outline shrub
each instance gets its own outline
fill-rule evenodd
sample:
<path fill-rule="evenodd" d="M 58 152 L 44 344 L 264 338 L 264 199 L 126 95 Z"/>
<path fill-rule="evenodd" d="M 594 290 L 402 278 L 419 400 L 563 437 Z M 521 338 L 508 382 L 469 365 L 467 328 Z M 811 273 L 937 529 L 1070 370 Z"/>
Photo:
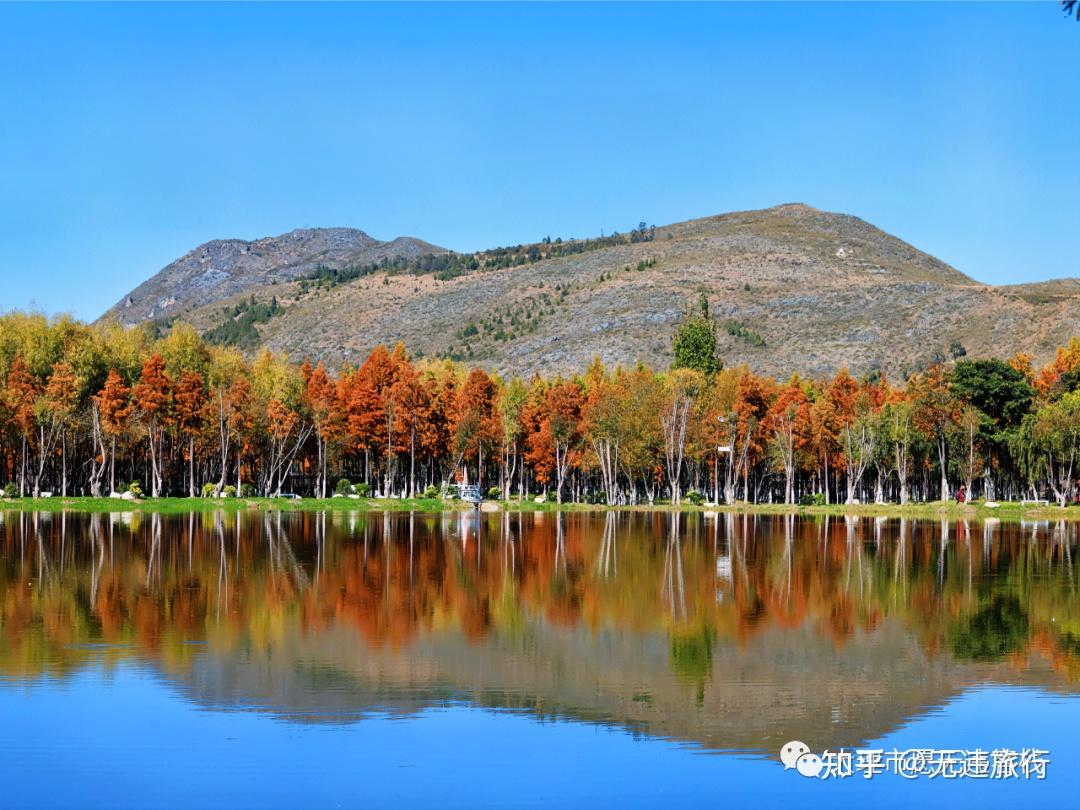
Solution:
<path fill-rule="evenodd" d="M 439 489 L 433 485 L 429 485 L 423 492 L 423 497 L 427 499 L 436 499 L 439 495 Z"/>
<path fill-rule="evenodd" d="M 226 485 L 223 489 L 223 495 L 226 497 L 235 497 L 237 493 L 236 487 L 232 485 Z"/>
<path fill-rule="evenodd" d="M 4 499 L 14 499 L 18 497 L 19 491 L 17 486 L 13 482 L 7 484 L 3 489 L 2 493 Z"/>
<path fill-rule="evenodd" d="M 799 499 L 799 504 L 803 506 L 820 506 L 825 505 L 825 497 L 824 493 L 818 492 L 819 493 L 805 494 Z"/>
<path fill-rule="evenodd" d="M 216 484 L 210 482 L 206 482 L 202 487 L 202 497 L 208 497 L 212 496 L 216 487 Z"/>
<path fill-rule="evenodd" d="M 353 493 L 353 487 L 351 483 L 348 479 L 343 477 L 337 481 L 334 492 L 338 495 L 348 495 Z"/>
<path fill-rule="evenodd" d="M 696 490 L 691 490 L 686 493 L 685 499 L 691 504 L 700 506 L 705 502 L 705 498 L 703 494 Z"/>
<path fill-rule="evenodd" d="M 502 495 L 500 488 L 496 486 L 491 486 L 488 491 L 488 499 L 499 499 Z"/>
<path fill-rule="evenodd" d="M 362 497 L 366 497 L 369 493 L 370 489 L 369 485 L 365 482 L 361 482 L 356 484 L 354 488 L 356 493 Z"/>
<path fill-rule="evenodd" d="M 734 337 L 740 338 L 752 346 L 759 348 L 766 346 L 764 338 L 757 332 L 744 322 L 735 320 L 728 320 L 725 327 L 728 334 Z"/>
<path fill-rule="evenodd" d="M 140 484 L 137 482 L 131 482 L 127 489 L 127 491 L 136 497 L 141 497 L 143 494 Z"/>
<path fill-rule="evenodd" d="M 240 492 L 241 497 L 248 498 L 255 497 L 256 493 L 256 490 L 254 485 L 250 483 L 241 483 Z M 235 493 L 235 486 L 233 490 Z"/>

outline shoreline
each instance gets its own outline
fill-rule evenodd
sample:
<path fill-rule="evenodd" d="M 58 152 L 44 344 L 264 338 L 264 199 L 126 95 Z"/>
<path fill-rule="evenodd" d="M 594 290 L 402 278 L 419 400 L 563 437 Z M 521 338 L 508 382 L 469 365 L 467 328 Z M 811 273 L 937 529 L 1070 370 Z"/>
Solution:
<path fill-rule="evenodd" d="M 683 503 L 676 507 L 669 504 L 608 506 L 600 504 L 491 500 L 483 503 L 484 512 L 666 512 L 753 515 L 784 515 L 965 520 L 1057 520 L 1080 521 L 1080 506 L 1061 508 L 1055 505 L 1026 504 L 1004 502 L 994 509 L 977 502 L 961 505 L 952 502 L 938 502 L 907 504 L 838 504 L 814 506 L 740 503 L 716 506 Z M 0 499 L 0 512 L 47 512 L 96 513 L 132 512 L 168 514 L 216 511 L 241 511 L 426 512 L 471 511 L 476 507 L 464 501 L 420 498 L 406 499 L 343 499 L 223 498 L 181 497 L 147 498 L 136 501 L 82 496 Z"/>

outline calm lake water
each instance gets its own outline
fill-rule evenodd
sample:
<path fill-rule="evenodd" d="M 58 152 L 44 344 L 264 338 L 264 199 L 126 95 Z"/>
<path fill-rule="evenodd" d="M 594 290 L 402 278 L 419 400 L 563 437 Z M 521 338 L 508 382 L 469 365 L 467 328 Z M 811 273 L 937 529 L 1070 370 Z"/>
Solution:
<path fill-rule="evenodd" d="M 0 521 L 0 807 L 559 805 L 719 805 L 736 800 L 786 806 L 1015 806 L 1018 801 L 1074 801 L 1080 786 L 1080 610 L 1074 566 L 1076 525 L 646 514 L 200 514 L 181 516 L 6 514 Z M 788 740 L 803 740 L 813 752 L 845 748 L 1049 750 L 1046 779 L 905 778 L 892 772 L 821 781 L 783 768 L 778 751 Z"/>

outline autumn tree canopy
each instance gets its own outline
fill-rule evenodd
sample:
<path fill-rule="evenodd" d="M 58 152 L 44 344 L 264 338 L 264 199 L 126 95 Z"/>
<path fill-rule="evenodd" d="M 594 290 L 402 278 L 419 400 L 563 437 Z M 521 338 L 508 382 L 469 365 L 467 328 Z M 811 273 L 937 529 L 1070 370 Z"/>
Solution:
<path fill-rule="evenodd" d="M 167 336 L 16 313 L 0 317 L 0 480 L 20 494 L 47 491 L 100 494 L 137 484 L 148 494 L 298 494 L 325 496 L 340 479 L 380 495 L 418 495 L 426 491 L 450 493 L 455 482 L 475 483 L 508 497 L 545 497 L 622 504 L 689 499 L 696 501 L 896 501 L 948 499 L 963 485 L 967 497 L 1077 499 L 1077 392 L 1080 388 L 1080 341 L 1073 340 L 1040 369 L 1025 355 L 1006 360 L 964 357 L 929 367 L 895 383 L 876 373 L 860 378 L 844 370 L 826 379 L 792 376 L 784 382 L 716 362 L 713 327 L 706 301 L 682 325 L 673 369 L 609 367 L 598 359 L 576 377 L 522 380 L 444 360 L 412 360 L 404 346 L 378 347 L 359 363 L 333 370 L 306 360 L 299 364 L 265 350 L 248 360 L 234 349 L 212 346 L 187 326 L 176 324 Z"/>

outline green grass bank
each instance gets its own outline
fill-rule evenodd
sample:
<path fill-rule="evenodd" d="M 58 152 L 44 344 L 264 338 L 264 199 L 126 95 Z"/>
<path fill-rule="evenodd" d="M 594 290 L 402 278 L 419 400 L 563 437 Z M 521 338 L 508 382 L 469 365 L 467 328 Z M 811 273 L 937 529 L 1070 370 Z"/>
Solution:
<path fill-rule="evenodd" d="M 819 506 L 738 503 L 731 506 L 709 507 L 684 503 L 677 507 L 667 504 L 606 507 L 602 505 L 509 500 L 485 502 L 484 509 L 515 512 L 594 511 L 681 512 L 690 513 L 707 511 L 742 514 L 778 515 L 782 514 L 918 518 L 923 519 L 1080 520 L 1080 507 L 1074 506 L 1063 509 L 1054 505 L 1003 503 L 994 509 L 977 502 L 963 505 L 950 502 L 917 503 L 902 506 L 895 504 L 838 504 Z M 467 502 L 434 498 L 388 499 L 307 498 L 296 500 L 268 498 L 196 498 L 180 497 L 144 498 L 135 502 L 111 498 L 69 497 L 0 499 L 0 511 L 80 512 L 132 512 L 175 514 L 216 510 L 235 511 L 419 511 L 427 512 L 472 510 L 473 506 Z"/>

